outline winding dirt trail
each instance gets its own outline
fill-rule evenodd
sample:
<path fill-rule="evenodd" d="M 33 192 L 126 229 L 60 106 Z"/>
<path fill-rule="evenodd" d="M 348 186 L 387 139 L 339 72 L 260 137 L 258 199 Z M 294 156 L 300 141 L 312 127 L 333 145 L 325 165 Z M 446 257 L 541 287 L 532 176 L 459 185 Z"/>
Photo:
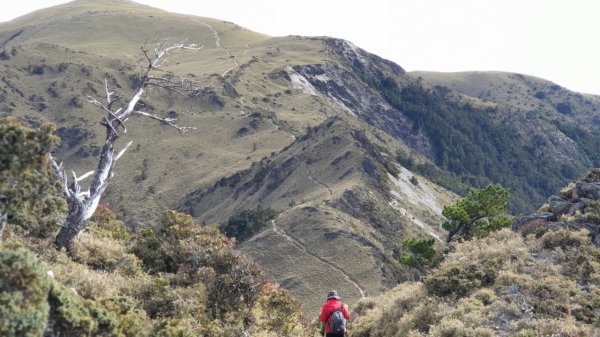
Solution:
<path fill-rule="evenodd" d="M 230 68 L 225 71 L 221 76 L 224 77 L 230 72 L 235 69 L 240 67 L 240 65 L 239 61 L 236 56 L 231 53 L 229 49 L 224 48 L 221 44 L 221 40 L 218 31 L 213 27 L 207 23 L 202 21 L 199 21 L 211 30 L 213 34 L 215 39 L 215 43 L 216 47 L 217 47 L 224 50 L 225 51 L 228 58 L 232 58 L 233 60 L 234 65 Z M 249 50 L 249 45 L 246 45 L 248 48 Z"/>
<path fill-rule="evenodd" d="M 305 164 L 307 170 L 309 174 L 308 177 L 308 179 L 317 185 L 318 185 L 324 188 L 328 191 L 330 200 L 333 196 L 333 192 L 330 187 L 320 182 L 313 178 L 312 173 L 309 166 Z"/>
<path fill-rule="evenodd" d="M 321 257 L 316 255 L 306 248 L 304 244 L 293 237 L 282 228 L 276 225 L 275 220 L 271 220 L 273 232 L 284 237 L 288 241 L 295 247 L 302 252 L 312 257 L 329 266 L 343 276 L 345 280 L 352 284 L 358 291 L 362 299 L 366 296 L 365 290 L 360 287 L 357 280 L 355 279 L 338 266 L 327 260 Z"/>

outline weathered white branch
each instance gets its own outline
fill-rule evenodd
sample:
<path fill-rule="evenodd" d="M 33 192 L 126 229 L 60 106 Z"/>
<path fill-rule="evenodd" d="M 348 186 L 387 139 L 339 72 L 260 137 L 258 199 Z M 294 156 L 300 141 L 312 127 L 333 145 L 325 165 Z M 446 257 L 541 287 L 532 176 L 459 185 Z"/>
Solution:
<path fill-rule="evenodd" d="M 77 179 L 78 182 L 83 180 L 85 179 L 94 173 L 94 171 L 90 171 L 81 176 Z"/>
<path fill-rule="evenodd" d="M 63 169 L 62 168 L 62 162 L 60 165 L 56 162 L 52 156 L 53 155 L 49 155 L 49 160 L 54 170 L 59 177 L 63 183 L 63 191 L 68 200 L 69 196 L 68 181 L 66 175 Z"/>
<path fill-rule="evenodd" d="M 106 97 L 108 105 L 110 106 L 112 102 L 111 100 L 111 96 L 115 93 L 109 91 L 108 86 L 108 80 L 105 78 L 104 82 L 105 86 Z"/>
<path fill-rule="evenodd" d="M 115 162 L 124 154 L 133 142 L 134 141 L 129 141 L 122 150 L 115 156 L 114 161 Z"/>
<path fill-rule="evenodd" d="M 137 115 L 140 115 L 154 119 L 164 123 L 178 130 L 183 133 L 184 132 L 191 130 L 195 130 L 197 128 L 195 127 L 182 127 L 172 123 L 177 120 L 174 118 L 164 118 L 156 115 L 141 111 L 137 110 L 133 112 L 133 113 Z"/>

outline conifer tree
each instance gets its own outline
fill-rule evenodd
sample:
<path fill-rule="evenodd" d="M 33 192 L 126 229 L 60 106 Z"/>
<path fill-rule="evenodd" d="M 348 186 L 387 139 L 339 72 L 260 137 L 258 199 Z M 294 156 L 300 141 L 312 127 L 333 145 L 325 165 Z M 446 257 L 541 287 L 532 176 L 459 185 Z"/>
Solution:
<path fill-rule="evenodd" d="M 471 189 L 464 198 L 452 205 L 445 206 L 442 213 L 448 220 L 442 223 L 442 227 L 448 231 L 447 243 L 458 237 L 468 240 L 474 237 L 485 237 L 491 232 L 507 226 L 513 221 L 513 217 L 507 215 L 508 201 L 509 193 L 505 188 L 498 184 L 491 184 L 482 189 Z"/>

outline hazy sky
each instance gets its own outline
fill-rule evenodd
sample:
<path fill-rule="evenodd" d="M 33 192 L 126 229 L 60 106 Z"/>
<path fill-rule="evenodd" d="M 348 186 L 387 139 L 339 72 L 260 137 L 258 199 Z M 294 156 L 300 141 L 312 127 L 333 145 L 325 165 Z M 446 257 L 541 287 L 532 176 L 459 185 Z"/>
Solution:
<path fill-rule="evenodd" d="M 254 31 L 274 36 L 288 35 L 329 36 L 347 39 L 360 47 L 397 63 L 407 70 L 455 71 L 492 70 L 517 72 L 541 77 L 576 91 L 600 94 L 600 1 L 596 0 L 378 0 L 360 1 L 338 0 L 303 0 L 299 1 L 267 0 L 224 0 L 202 1 L 178 0 L 138 0 L 137 2 L 170 11 L 215 18 L 233 22 Z M 7 21 L 34 10 L 69 1 L 53 0 L 22 0 L 1 6 L 0 21 Z"/>

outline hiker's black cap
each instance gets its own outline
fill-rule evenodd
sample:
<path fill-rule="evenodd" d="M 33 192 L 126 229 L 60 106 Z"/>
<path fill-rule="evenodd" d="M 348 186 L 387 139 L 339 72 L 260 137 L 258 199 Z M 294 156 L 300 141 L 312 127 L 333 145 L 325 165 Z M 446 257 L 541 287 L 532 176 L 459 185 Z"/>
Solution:
<path fill-rule="evenodd" d="M 335 299 L 339 300 L 342 298 L 338 295 L 337 291 L 333 290 L 329 292 L 328 295 L 327 299 Z"/>

